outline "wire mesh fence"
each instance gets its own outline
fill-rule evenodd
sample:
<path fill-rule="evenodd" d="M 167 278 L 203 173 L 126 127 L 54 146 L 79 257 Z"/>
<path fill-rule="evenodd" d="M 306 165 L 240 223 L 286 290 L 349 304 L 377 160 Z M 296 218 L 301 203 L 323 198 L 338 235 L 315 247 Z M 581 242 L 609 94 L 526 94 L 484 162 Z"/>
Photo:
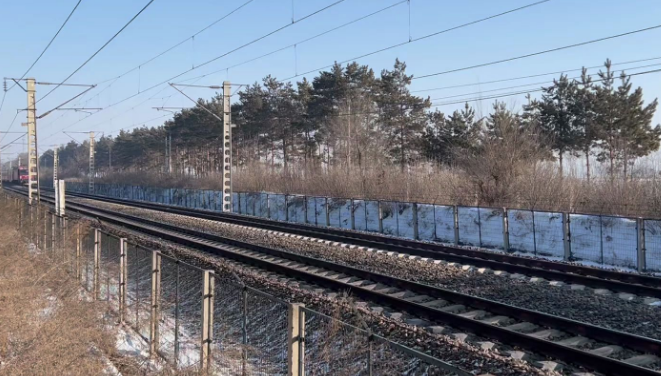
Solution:
<path fill-rule="evenodd" d="M 356 326 L 317 311 L 303 307 L 299 318 L 304 340 L 299 345 L 304 348 L 304 355 L 299 362 L 299 375 L 337 375 L 341 376 L 366 375 L 470 375 L 470 373 L 422 353 L 372 333 L 370 329 Z"/>
<path fill-rule="evenodd" d="M 152 252 L 144 248 L 134 244 L 127 244 L 127 283 L 126 302 L 127 304 L 125 318 L 126 322 L 145 340 L 149 340 L 151 316 L 152 268 Z"/>
<path fill-rule="evenodd" d="M 342 375 L 400 374 L 415 375 L 441 375 L 443 370 L 462 375 L 468 374 L 444 362 L 373 334 L 343 321 L 283 300 L 234 280 L 221 279 L 213 273 L 138 245 L 100 229 L 88 229 L 83 223 L 39 213 L 40 221 L 33 220 L 33 226 L 42 228 L 41 240 L 46 233 L 46 244 L 56 245 L 48 252 L 60 252 L 72 274 L 78 277 L 88 299 L 108 302 L 110 317 L 134 329 L 149 346 L 151 353 L 160 357 L 177 369 L 221 375 Z M 28 234 L 29 221 L 25 223 L 20 232 Z M 407 208 L 395 207 L 399 217 Z"/>
<path fill-rule="evenodd" d="M 203 282 L 203 270 L 170 257 L 161 254 L 161 290 L 159 296 L 159 336 L 158 351 L 170 362 L 180 368 L 189 369 L 198 369 L 200 364 L 202 312 L 200 308 Z"/>

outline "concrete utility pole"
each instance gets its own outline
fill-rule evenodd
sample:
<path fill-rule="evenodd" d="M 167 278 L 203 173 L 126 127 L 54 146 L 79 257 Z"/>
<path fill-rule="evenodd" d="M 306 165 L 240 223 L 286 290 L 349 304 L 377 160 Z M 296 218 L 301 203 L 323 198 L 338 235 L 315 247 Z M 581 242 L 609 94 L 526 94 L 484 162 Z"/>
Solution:
<path fill-rule="evenodd" d="M 183 84 L 176 84 L 170 83 L 170 86 L 179 92 L 202 109 L 223 123 L 223 130 L 222 134 L 223 142 L 223 188 L 222 197 L 223 199 L 222 212 L 231 212 L 232 208 L 232 182 L 231 178 L 232 156 L 232 152 L 231 142 L 232 144 L 231 129 L 233 126 L 231 123 L 231 83 L 228 81 L 223 81 L 223 119 L 216 114 L 187 95 L 182 91 L 177 88 L 177 86 L 199 87 L 214 89 L 220 89 L 220 86 L 207 86 Z"/>
<path fill-rule="evenodd" d="M 58 178 L 59 158 L 58 153 L 58 148 L 54 148 L 53 161 L 53 180 L 54 188 L 57 184 Z"/>
<path fill-rule="evenodd" d="M 95 165 L 95 135 L 93 131 L 90 131 L 89 134 L 90 139 L 89 144 L 89 161 L 88 194 L 94 194 L 94 187 Z"/>
<path fill-rule="evenodd" d="M 232 156 L 231 149 L 232 151 L 231 144 L 232 140 L 231 133 L 231 85 L 229 81 L 223 81 L 223 154 L 223 201 L 222 212 L 231 212 L 232 208 L 232 186 L 231 171 L 232 165 L 231 160 Z"/>
<path fill-rule="evenodd" d="M 39 202 L 39 162 L 37 140 L 36 117 L 36 103 L 35 99 L 36 91 L 35 87 L 36 83 L 34 78 L 27 78 L 27 94 L 28 104 L 27 111 L 28 145 L 28 173 L 29 177 L 28 182 L 28 193 L 29 203 L 32 204 L 34 198 Z"/>

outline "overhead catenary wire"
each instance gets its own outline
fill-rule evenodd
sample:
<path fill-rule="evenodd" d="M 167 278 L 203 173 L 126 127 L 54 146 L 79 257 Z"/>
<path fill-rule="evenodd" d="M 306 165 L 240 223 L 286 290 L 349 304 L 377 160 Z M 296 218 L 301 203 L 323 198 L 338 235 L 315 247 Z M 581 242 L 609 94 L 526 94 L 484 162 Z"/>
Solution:
<path fill-rule="evenodd" d="M 176 75 L 158 83 L 138 93 L 133 94 L 119 101 L 104 107 L 104 110 L 115 106 L 146 92 L 153 90 L 153 89 L 178 78 L 194 70 L 196 70 L 221 58 L 238 51 L 265 38 L 310 18 L 335 6 L 342 3 L 347 0 L 338 0 L 303 17 L 296 20 L 292 23 L 290 23 L 270 32 L 250 41 L 223 54 L 215 57 L 203 63 L 182 72 Z M 103 110 L 96 113 L 97 114 L 103 111 Z"/>
<path fill-rule="evenodd" d="M 119 35 L 136 19 L 156 0 L 151 0 L 137 13 L 118 31 L 107 41 L 94 53 L 59 84 L 54 88 L 38 100 L 37 103 L 49 96 L 53 92 L 59 88 L 62 84 L 66 82 L 86 65 L 99 53 L 108 45 Z"/>
<path fill-rule="evenodd" d="M 17 111 L 9 126 L 7 131 L 0 138 L 0 145 L 1 143 L 9 132 L 10 132 L 12 128 L 14 123 L 16 120 L 19 113 L 19 111 Z"/>
<path fill-rule="evenodd" d="M 460 94 L 455 95 L 436 98 L 431 98 L 432 101 L 444 99 L 448 99 L 471 95 L 478 95 L 482 93 L 513 89 L 531 86 L 535 86 L 547 84 L 551 84 L 555 81 L 548 81 L 531 83 L 500 88 L 482 91 Z M 641 66 L 631 67 L 624 69 L 616 70 L 612 71 L 613 73 L 618 72 L 625 72 L 625 70 L 639 69 L 653 67 L 661 65 L 661 62 L 656 64 L 650 64 Z M 583 76 L 575 76 L 567 79 L 571 80 L 578 80 Z M 586 77 L 590 77 L 597 76 L 599 73 L 587 74 Z"/>
<path fill-rule="evenodd" d="M 279 52 L 292 48 L 296 48 L 296 47 L 325 35 L 356 23 L 374 16 L 407 2 L 409 0 L 402 0 L 390 5 L 355 19 L 322 32 L 315 35 L 280 48 L 250 59 L 224 68 L 218 69 L 200 76 L 193 77 L 179 82 L 186 82 L 194 79 L 206 77 L 212 75 L 250 63 L 272 55 Z"/>
<path fill-rule="evenodd" d="M 470 26 L 496 18 L 539 5 L 549 2 L 550 0 L 542 0 L 503 12 L 452 27 L 403 42 L 391 45 L 387 47 L 358 56 L 335 63 L 343 64 L 349 62 L 354 61 L 386 51 L 423 40 L 428 38 L 466 27 Z M 333 64 L 329 64 L 315 69 L 286 78 L 285 81 L 319 71 L 319 70 L 328 68 L 333 66 Z"/>
<path fill-rule="evenodd" d="M 415 90 L 409 91 L 412 93 L 416 93 L 434 91 L 466 87 L 506 82 L 552 75 L 562 74 L 574 71 L 580 71 L 584 68 L 588 70 L 592 69 L 603 68 L 604 64 L 600 65 L 586 67 L 575 68 L 544 73 L 508 78 L 488 81 L 473 83 L 469 83 L 432 88 Z M 650 58 L 614 63 L 610 65 L 615 66 L 637 63 L 649 61 L 660 60 L 661 57 L 653 57 L 655 58 Z M 627 68 L 629 69 L 636 69 L 635 68 Z"/>
<path fill-rule="evenodd" d="M 210 24 L 206 26 L 192 35 L 175 44 L 151 58 L 119 75 L 115 77 L 99 82 L 98 84 L 102 84 L 111 81 L 119 79 L 124 76 L 130 73 L 135 71 L 159 58 L 178 47 L 195 37 L 209 29 L 230 16 L 254 1 L 255 0 L 248 0 L 238 7 L 234 9 L 228 13 L 217 19 Z"/>
<path fill-rule="evenodd" d="M 453 69 L 414 77 L 413 80 L 422 79 L 452 73 L 474 69 L 487 66 L 495 65 L 541 55 L 545 54 L 578 47 L 601 42 L 622 37 L 649 31 L 661 28 L 661 24 L 618 34 L 596 39 L 581 42 L 545 50 L 527 54 L 489 62 Z"/>
<path fill-rule="evenodd" d="M 40 54 L 36 59 L 30 66 L 21 76 L 18 81 L 22 80 L 31 70 L 43 56 L 66 25 L 75 12 L 83 0 L 78 0 L 78 1 L 67 17 L 63 23 Z M 11 90 L 12 88 L 16 86 L 15 82 L 7 91 Z"/>

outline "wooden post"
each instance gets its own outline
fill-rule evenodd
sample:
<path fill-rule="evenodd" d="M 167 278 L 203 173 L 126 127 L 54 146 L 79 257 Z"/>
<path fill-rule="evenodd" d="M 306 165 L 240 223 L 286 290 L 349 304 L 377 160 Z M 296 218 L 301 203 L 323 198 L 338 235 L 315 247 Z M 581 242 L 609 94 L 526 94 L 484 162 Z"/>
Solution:
<path fill-rule="evenodd" d="M 161 253 L 155 250 L 152 254 L 152 277 L 151 300 L 150 331 L 150 356 L 153 358 L 157 356 L 157 350 L 159 346 L 159 326 L 160 304 L 161 280 Z"/>
<path fill-rule="evenodd" d="M 213 271 L 207 270 L 203 274 L 202 319 L 201 358 L 202 374 L 208 374 L 210 369 L 212 352 L 213 330 L 214 303 L 215 287 L 215 276 Z"/>
<path fill-rule="evenodd" d="M 642 273 L 646 270 L 646 255 L 645 232 L 645 220 L 642 218 L 637 218 L 637 265 L 638 271 Z"/>
<path fill-rule="evenodd" d="M 459 223 L 458 206 L 454 204 L 453 208 L 453 212 L 454 230 L 454 243 L 455 245 L 459 245 L 460 239 L 459 227 Z"/>
<path fill-rule="evenodd" d="M 503 248 L 505 252 L 510 252 L 509 229 L 508 208 L 503 208 L 502 218 L 503 222 L 502 221 L 503 233 Z"/>
<path fill-rule="evenodd" d="M 127 282 L 128 275 L 127 272 L 127 238 L 119 238 L 120 252 L 120 270 L 119 293 L 119 322 L 123 324 L 126 308 L 126 290 L 128 285 Z"/>
<path fill-rule="evenodd" d="M 304 359 L 305 329 L 305 313 L 303 309 L 305 306 L 299 303 L 293 303 L 288 305 L 288 346 L 287 344 L 288 371 L 287 376 L 301 376 L 305 375 L 304 365 L 305 365 Z"/>
<path fill-rule="evenodd" d="M 571 260 L 572 257 L 571 252 L 571 238 L 570 221 L 571 221 L 569 213 L 564 213 L 563 211 L 562 216 L 563 234 L 564 256 L 564 260 L 567 261 Z"/>
<path fill-rule="evenodd" d="M 94 259 L 93 282 L 93 294 L 94 300 L 99 299 L 99 294 L 100 286 L 99 282 L 100 262 L 101 240 L 101 231 L 98 229 L 94 229 Z"/>

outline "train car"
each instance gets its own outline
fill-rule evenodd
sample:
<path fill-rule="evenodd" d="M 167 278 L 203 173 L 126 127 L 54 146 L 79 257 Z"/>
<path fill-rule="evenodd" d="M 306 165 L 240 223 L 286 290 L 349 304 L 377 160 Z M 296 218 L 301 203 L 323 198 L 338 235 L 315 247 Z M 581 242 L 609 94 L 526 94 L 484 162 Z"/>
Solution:
<path fill-rule="evenodd" d="M 11 182 L 14 183 L 24 185 L 28 185 L 29 179 L 28 167 L 15 167 L 12 169 Z"/>

